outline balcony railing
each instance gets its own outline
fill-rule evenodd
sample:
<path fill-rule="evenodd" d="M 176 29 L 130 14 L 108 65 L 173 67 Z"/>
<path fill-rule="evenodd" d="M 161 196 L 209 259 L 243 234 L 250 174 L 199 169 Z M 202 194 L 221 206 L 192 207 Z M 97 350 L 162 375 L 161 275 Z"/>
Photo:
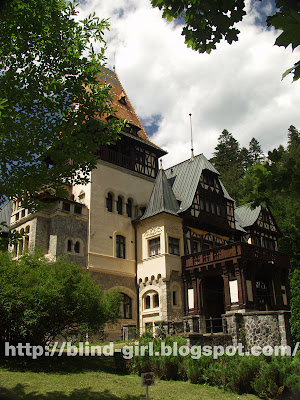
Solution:
<path fill-rule="evenodd" d="M 97 152 L 97 156 L 101 159 L 103 160 L 111 163 L 134 171 L 135 169 L 135 164 L 134 160 L 120 152 L 117 152 L 106 147 L 100 147 L 98 151 Z"/>
<path fill-rule="evenodd" d="M 197 266 L 201 266 L 207 264 L 215 264 L 222 261 L 228 261 L 239 258 L 245 258 L 267 262 L 272 264 L 275 263 L 283 265 L 289 265 L 289 257 L 286 255 L 276 251 L 241 242 L 236 242 L 231 244 L 214 248 L 214 249 L 207 250 L 182 257 L 182 265 L 185 270 Z"/>
<path fill-rule="evenodd" d="M 98 157 L 102 160 L 113 164 L 139 173 L 150 177 L 155 178 L 157 171 L 157 167 L 154 167 L 145 163 L 145 159 L 140 157 L 136 154 L 132 156 L 132 158 L 119 152 L 112 150 L 107 147 L 101 146 L 96 153 Z"/>

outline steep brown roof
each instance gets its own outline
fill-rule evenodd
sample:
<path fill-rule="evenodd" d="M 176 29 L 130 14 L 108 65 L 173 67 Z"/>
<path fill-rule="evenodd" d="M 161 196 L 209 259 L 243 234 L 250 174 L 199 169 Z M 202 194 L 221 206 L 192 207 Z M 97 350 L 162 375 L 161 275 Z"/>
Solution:
<path fill-rule="evenodd" d="M 141 129 L 136 133 L 139 137 L 148 141 L 151 143 L 144 129 L 142 124 L 137 115 L 121 83 L 120 82 L 116 73 L 104 67 L 103 67 L 101 71 L 101 75 L 99 77 L 99 82 L 104 82 L 112 86 L 112 90 L 113 96 L 112 101 L 114 108 L 116 111 L 116 117 L 129 121 L 134 125 Z M 123 95 L 125 95 L 125 104 L 119 101 Z"/>

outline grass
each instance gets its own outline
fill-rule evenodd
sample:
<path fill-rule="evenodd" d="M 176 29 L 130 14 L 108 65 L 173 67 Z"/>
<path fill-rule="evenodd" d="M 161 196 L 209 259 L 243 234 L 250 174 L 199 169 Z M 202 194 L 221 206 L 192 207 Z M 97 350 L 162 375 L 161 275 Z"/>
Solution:
<path fill-rule="evenodd" d="M 64 356 L 40 359 L 35 361 L 22 359 L 2 359 L 0 370 L 0 400 L 131 400 L 138 400 L 145 399 L 145 388 L 141 387 L 140 377 L 133 375 L 123 375 L 116 373 L 114 359 L 110 357 L 69 357 Z M 234 393 L 224 392 L 217 388 L 204 385 L 194 385 L 188 382 L 161 381 L 157 380 L 155 385 L 149 388 L 149 399 L 154 400 L 179 400 L 259 400 L 255 395 L 238 395 Z"/>

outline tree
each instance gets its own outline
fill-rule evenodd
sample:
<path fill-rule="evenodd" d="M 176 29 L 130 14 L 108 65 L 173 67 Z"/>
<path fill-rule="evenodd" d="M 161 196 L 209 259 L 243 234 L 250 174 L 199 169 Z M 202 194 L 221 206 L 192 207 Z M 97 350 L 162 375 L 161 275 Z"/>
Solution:
<path fill-rule="evenodd" d="M 103 39 L 103 31 L 109 28 L 107 20 L 99 20 L 94 14 L 82 21 L 75 21 L 77 13 L 75 3 L 66 4 L 65 0 L 5 0 L 0 3 L 0 143 L 0 205 L 5 197 L 15 197 L 27 206 L 32 205 L 40 192 L 49 191 L 58 195 L 62 193 L 62 185 L 68 183 L 87 183 L 90 171 L 96 166 L 97 160 L 93 152 L 99 145 L 114 142 L 124 122 L 113 118 L 105 123 L 99 119 L 114 113 L 110 101 L 110 87 L 99 83 L 98 77 L 104 64 L 105 43 Z M 93 45 L 97 41 L 101 46 L 100 52 L 96 55 Z"/>
<path fill-rule="evenodd" d="M 252 165 L 259 162 L 263 157 L 263 152 L 260 145 L 258 141 L 253 137 L 250 142 L 249 145 L 249 153 L 251 158 L 252 164 Z"/>
<path fill-rule="evenodd" d="M 104 294 L 88 272 L 62 258 L 52 263 L 39 254 L 27 255 L 18 260 L 13 260 L 8 252 L 0 252 L 0 275 L 1 279 L 0 294 L 0 342 L 18 343 L 18 342 L 42 345 L 51 341 L 59 334 L 85 335 L 89 331 L 98 331 L 106 322 L 114 320 L 119 315 L 119 303 L 120 297 L 118 293 Z"/>
<path fill-rule="evenodd" d="M 182 35 L 185 36 L 185 43 L 193 49 L 202 53 L 206 52 L 210 53 L 223 38 L 230 44 L 238 40 L 238 36 L 239 30 L 233 26 L 234 24 L 241 21 L 246 14 L 245 9 L 245 0 L 151 0 L 152 6 L 164 11 L 162 16 L 170 21 L 174 19 L 184 20 L 184 26 L 182 30 Z M 291 44 L 293 49 L 300 45 L 300 3 L 296 0 L 275 0 L 277 12 L 267 18 L 267 26 L 271 26 L 283 31 L 276 40 L 275 45 L 287 47 Z M 284 73 L 283 77 L 290 73 L 294 74 L 294 81 L 300 78 L 300 60 L 295 65 Z"/>
<path fill-rule="evenodd" d="M 299 340 L 300 336 L 300 326 L 299 322 L 300 308 L 299 298 L 300 276 L 300 170 L 300 133 L 294 126 L 290 126 L 288 137 L 289 139 L 287 148 L 280 146 L 269 153 L 265 162 L 256 164 L 249 168 L 241 181 L 242 194 L 239 200 L 242 204 L 251 201 L 255 205 L 269 206 L 283 234 L 279 241 L 279 250 L 291 255 L 291 265 L 292 269 L 290 283 L 291 281 L 291 308 L 292 316 L 290 321 L 292 330 L 295 340 Z"/>
<path fill-rule="evenodd" d="M 222 133 L 218 139 L 218 144 L 215 148 L 215 151 L 210 161 L 212 162 L 221 175 L 221 179 L 225 187 L 230 188 L 230 193 L 236 200 L 238 189 L 238 184 L 239 180 L 243 174 L 243 168 L 240 155 L 241 152 L 239 142 L 235 139 L 231 133 L 224 129 Z"/>

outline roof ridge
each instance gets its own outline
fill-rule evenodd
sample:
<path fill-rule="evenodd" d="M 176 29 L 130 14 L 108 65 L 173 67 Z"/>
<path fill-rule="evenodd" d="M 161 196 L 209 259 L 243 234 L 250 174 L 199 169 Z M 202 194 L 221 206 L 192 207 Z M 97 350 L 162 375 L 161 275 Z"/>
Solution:
<path fill-rule="evenodd" d="M 187 159 L 181 162 L 170 167 L 166 169 L 166 171 L 171 169 L 172 168 L 173 168 L 180 165 L 181 164 L 191 161 L 190 157 L 189 159 Z M 194 159 L 196 159 L 196 158 L 201 156 L 201 155 L 205 157 L 206 158 L 203 153 L 199 153 L 198 155 L 194 156 Z"/>
<path fill-rule="evenodd" d="M 246 203 L 246 204 L 235 207 L 235 209 L 237 209 L 243 207 L 248 206 L 252 204 L 253 204 L 253 202 L 250 202 Z"/>

